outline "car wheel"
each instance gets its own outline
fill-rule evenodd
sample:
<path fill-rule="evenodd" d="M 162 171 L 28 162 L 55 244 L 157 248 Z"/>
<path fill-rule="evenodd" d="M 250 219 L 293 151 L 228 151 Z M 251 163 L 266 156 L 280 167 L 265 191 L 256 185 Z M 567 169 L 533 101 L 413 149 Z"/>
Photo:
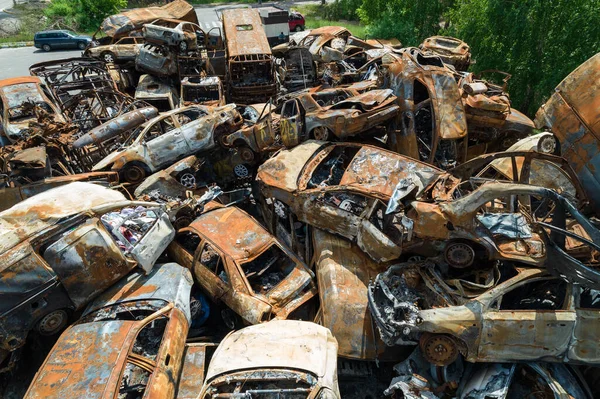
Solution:
<path fill-rule="evenodd" d="M 245 165 L 243 164 L 237 164 L 234 168 L 234 174 L 239 178 L 247 178 L 250 174 L 249 168 Z"/>
<path fill-rule="evenodd" d="M 78 48 L 81 50 L 85 50 L 86 46 L 87 48 L 86 43 L 82 42 L 81 42 L 78 43 Z"/>
<path fill-rule="evenodd" d="M 312 132 L 311 136 L 316 140 L 324 141 L 328 141 L 330 137 L 329 131 L 326 127 L 320 126 L 313 129 Z"/>
<path fill-rule="evenodd" d="M 42 47 L 43 50 L 47 52 L 51 51 L 51 46 L 47 44 L 44 44 Z"/>
<path fill-rule="evenodd" d="M 434 334 L 426 333 L 422 335 L 419 344 L 424 358 L 431 363 L 437 366 L 447 366 L 454 362 L 458 358 L 459 350 L 455 340 L 451 336 L 443 334 Z"/>
<path fill-rule="evenodd" d="M 105 52 L 104 54 L 103 52 L 102 59 L 103 59 L 105 63 L 114 63 L 115 61 L 115 57 L 113 53 L 109 52 Z"/>
<path fill-rule="evenodd" d="M 555 154 L 556 152 L 557 147 L 557 143 L 556 139 L 554 135 L 544 136 L 538 143 L 538 151 L 542 153 L 551 154 Z"/>
<path fill-rule="evenodd" d="M 128 164 L 121 170 L 120 177 L 122 181 L 132 184 L 138 184 L 142 182 L 146 178 L 147 174 L 146 169 L 142 165 L 138 164 Z"/>
<path fill-rule="evenodd" d="M 39 320 L 36 326 L 36 329 L 39 334 L 46 336 L 54 335 L 61 331 L 68 323 L 68 314 L 65 310 L 61 309 L 60 310 L 56 310 L 46 315 Z"/>
<path fill-rule="evenodd" d="M 444 252 L 444 257 L 447 263 L 451 266 L 455 268 L 464 268 L 468 267 L 472 265 L 475 259 L 475 252 L 473 248 L 469 244 L 461 242 L 457 242 L 448 244 Z"/>
<path fill-rule="evenodd" d="M 196 178 L 194 174 L 187 172 L 189 173 L 184 173 L 179 177 L 180 184 L 189 189 L 195 189 L 196 187 L 196 182 L 197 184 Z"/>
<path fill-rule="evenodd" d="M 297 32 L 300 32 L 304 30 L 303 26 L 301 25 L 297 25 L 295 28 L 296 33 Z"/>
<path fill-rule="evenodd" d="M 239 150 L 239 154 L 242 160 L 247 163 L 251 163 L 254 161 L 255 155 L 253 151 L 250 148 L 246 147 L 241 147 Z"/>
<path fill-rule="evenodd" d="M 179 45 L 179 50 L 180 48 L 181 53 L 185 53 L 187 51 L 188 47 L 188 46 L 187 42 L 182 40 Z"/>

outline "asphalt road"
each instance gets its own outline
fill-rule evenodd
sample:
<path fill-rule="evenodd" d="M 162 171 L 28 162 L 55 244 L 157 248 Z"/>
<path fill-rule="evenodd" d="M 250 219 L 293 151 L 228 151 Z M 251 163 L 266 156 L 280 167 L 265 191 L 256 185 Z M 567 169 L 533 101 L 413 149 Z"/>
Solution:
<path fill-rule="evenodd" d="M 67 58 L 79 57 L 81 54 L 81 50 L 68 50 L 45 52 L 34 47 L 24 47 L 20 48 L 0 49 L 0 79 L 29 75 L 29 67 L 33 64 L 46 61 Z"/>

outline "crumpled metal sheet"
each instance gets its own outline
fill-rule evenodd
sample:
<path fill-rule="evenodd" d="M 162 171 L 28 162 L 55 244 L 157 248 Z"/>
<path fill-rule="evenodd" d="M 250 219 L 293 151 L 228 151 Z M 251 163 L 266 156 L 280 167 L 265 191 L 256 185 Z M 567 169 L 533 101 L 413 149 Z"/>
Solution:
<path fill-rule="evenodd" d="M 502 235 L 511 238 L 532 238 L 532 232 L 528 223 L 523 214 L 519 213 L 492 213 L 494 214 L 488 213 L 484 215 L 477 215 L 477 219 L 494 235 Z"/>

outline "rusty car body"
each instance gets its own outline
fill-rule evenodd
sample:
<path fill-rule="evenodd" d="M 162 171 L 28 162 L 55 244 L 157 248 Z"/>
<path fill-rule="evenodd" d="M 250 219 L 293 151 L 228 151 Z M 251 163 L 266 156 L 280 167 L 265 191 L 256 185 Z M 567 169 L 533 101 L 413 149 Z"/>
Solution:
<path fill-rule="evenodd" d="M 446 63 L 454 66 L 457 70 L 462 71 L 467 70 L 471 63 L 471 57 L 470 46 L 462 40 L 453 37 L 443 36 L 434 36 L 427 38 L 420 44 L 419 48 L 426 52 L 431 52 L 437 55 Z"/>
<path fill-rule="evenodd" d="M 328 329 L 313 323 L 290 320 L 274 320 L 260 325 L 250 326 L 232 333 L 223 340 L 215 352 L 207 371 L 204 385 L 198 398 L 206 399 L 213 398 L 231 398 L 237 395 L 270 396 L 301 398 L 340 399 L 337 378 L 337 342 Z M 276 350 L 264 350 L 270 346 Z"/>
<path fill-rule="evenodd" d="M 42 82 L 40 78 L 32 76 L 13 78 L 0 81 L 0 145 L 7 145 L 15 142 L 23 138 L 23 133 L 28 130 L 30 122 L 36 121 L 36 116 L 32 107 L 24 107 L 25 103 L 35 104 L 44 108 L 44 110 L 55 116 L 59 120 L 65 122 L 59 109 L 47 95 L 42 86 Z"/>
<path fill-rule="evenodd" d="M 375 45 L 352 36 L 351 32 L 345 28 L 340 26 L 324 26 L 310 31 L 296 44 L 300 47 L 308 48 L 312 56 L 314 61 L 327 63 L 334 61 L 340 61 L 358 49 L 360 50 L 381 47 L 381 44 Z M 284 49 L 282 45 L 280 51 Z"/>
<path fill-rule="evenodd" d="M 149 24 L 145 24 L 142 30 L 142 34 L 146 42 L 156 45 L 164 45 L 177 48 L 181 53 L 185 53 L 190 50 L 196 50 L 200 45 L 205 48 L 205 43 L 198 44 L 198 37 L 205 41 L 206 36 L 203 30 L 196 24 L 191 22 L 163 19 Z"/>
<path fill-rule="evenodd" d="M 278 115 L 274 113 L 275 107 L 269 103 L 264 103 L 238 107 L 244 119 L 244 125 L 237 131 L 231 134 L 222 136 L 219 138 L 222 145 L 226 147 L 235 147 L 242 151 L 242 158 L 251 163 L 257 155 L 263 152 L 274 151 L 281 148 L 283 144 L 278 136 L 276 126 L 279 120 Z"/>
<path fill-rule="evenodd" d="M 582 64 L 569 75 L 558 85 L 548 101 L 537 111 L 535 118 L 536 128 L 550 131 L 558 138 L 560 154 L 571 163 L 584 187 L 597 213 L 600 208 L 598 200 L 600 191 L 599 157 L 600 151 L 600 133 L 597 126 L 597 118 L 596 105 L 600 98 L 596 90 L 590 87 L 590 82 L 596 82 L 600 77 L 600 54 L 596 54 Z"/>
<path fill-rule="evenodd" d="M 133 61 L 139 52 L 140 49 L 145 42 L 142 37 L 128 36 L 119 39 L 113 43 L 104 45 L 94 45 L 90 46 L 84 51 L 83 56 L 102 60 L 107 63 L 122 62 Z"/>
<path fill-rule="evenodd" d="M 226 42 L 227 62 L 226 78 L 228 95 L 230 101 L 248 104 L 259 102 L 265 102 L 277 95 L 277 83 L 275 77 L 274 59 L 258 11 L 250 8 L 246 9 L 226 10 L 222 11 L 222 20 Z"/>
<path fill-rule="evenodd" d="M 106 186 L 116 185 L 118 182 L 118 174 L 114 172 L 92 172 L 73 175 L 51 177 L 29 183 L 30 184 L 17 185 L 0 188 L 0 212 L 9 208 L 28 198 L 46 191 L 53 188 L 74 182 L 92 182 Z"/>
<path fill-rule="evenodd" d="M 122 13 L 109 16 L 101 24 L 100 29 L 105 35 L 114 38 L 124 36 L 133 31 L 141 29 L 143 25 L 159 19 L 173 19 L 191 22 L 197 25 L 198 19 L 194 7 L 185 1 L 181 0 L 175 0 L 162 6 L 139 8 L 126 11 Z"/>
<path fill-rule="evenodd" d="M 388 146 L 392 150 L 446 169 L 466 160 L 467 152 L 467 122 L 461 95 L 452 70 L 444 64 L 439 56 L 425 54 L 415 48 L 401 49 L 399 56 L 395 54 L 384 55 L 384 87 L 392 89 L 398 100 L 400 111 L 397 117 L 395 132 L 389 133 Z"/>
<path fill-rule="evenodd" d="M 147 276 L 139 272 L 135 272 L 123 278 L 89 305 L 79 321 L 67 329 L 61 336 L 34 378 L 24 398 L 61 398 L 87 396 L 101 398 L 126 397 L 165 398 L 175 399 L 184 363 L 189 357 L 184 357 L 185 350 L 189 349 L 185 342 L 191 322 L 190 307 L 191 276 L 188 270 L 174 263 L 160 264 Z"/>
<path fill-rule="evenodd" d="M 359 94 L 351 89 L 327 89 L 319 91 L 306 93 L 289 100 L 284 104 L 281 113 L 281 134 L 286 146 L 299 143 L 309 139 L 323 140 L 344 139 L 366 132 L 395 118 L 400 108 L 396 103 L 396 98 L 390 89 L 372 90 Z"/>
<path fill-rule="evenodd" d="M 135 68 L 139 71 L 151 74 L 158 77 L 163 78 L 176 75 L 178 71 L 177 55 L 166 47 L 149 45 L 144 45 L 140 50 L 135 60 Z"/>
<path fill-rule="evenodd" d="M 108 170 L 119 171 L 122 181 L 136 184 L 141 182 L 145 177 L 181 159 L 197 152 L 210 150 L 217 145 L 215 135 L 236 131 L 241 125 L 243 120 L 233 104 L 222 107 L 191 106 L 179 108 L 162 114 L 145 123 L 135 130 L 122 145 L 121 149 L 109 155 L 93 167 L 94 171 Z"/>
<path fill-rule="evenodd" d="M 600 326 L 600 314 L 597 300 L 598 290 L 575 284 L 571 284 L 560 278 L 549 275 L 546 270 L 534 268 L 517 268 L 517 274 L 481 295 L 467 301 L 462 305 L 425 309 L 419 309 L 414 305 L 391 310 L 386 317 L 377 292 L 372 296 L 372 291 L 380 291 L 379 287 L 369 289 L 369 304 L 378 325 L 384 327 L 383 333 L 390 328 L 405 340 L 412 340 L 414 344 L 418 343 L 425 358 L 435 365 L 447 365 L 453 362 L 460 352 L 470 362 L 482 361 L 486 362 L 533 361 L 542 360 L 546 361 L 596 364 L 600 362 L 600 357 L 593 337 Z"/>
<path fill-rule="evenodd" d="M 318 80 L 317 71 L 317 67 L 312 58 L 310 51 L 304 47 L 290 47 L 281 52 L 276 52 L 276 48 L 272 49 L 275 57 L 277 57 L 276 62 L 280 85 L 284 87 L 290 92 L 315 86 Z"/>
<path fill-rule="evenodd" d="M 179 230 L 174 242 L 169 246 L 169 254 L 175 261 L 192 270 L 196 280 L 205 292 L 215 301 L 221 301 L 243 319 L 245 323 L 255 324 L 275 318 L 284 320 L 314 296 L 317 290 L 313 280 L 314 274 L 299 258 L 261 226 L 255 219 L 237 207 L 225 207 L 217 203 L 209 203 L 205 208 L 204 213 L 186 228 Z"/>
<path fill-rule="evenodd" d="M 313 261 L 319 289 L 320 308 L 318 323 L 329 329 L 338 342 L 338 356 L 349 359 L 375 361 L 388 361 L 397 359 L 399 354 L 397 349 L 387 347 L 381 340 L 377 331 L 372 328 L 372 316 L 368 310 L 367 289 L 369 282 L 390 265 L 383 263 L 376 263 L 365 254 L 354 244 L 342 238 L 318 229 L 312 229 L 312 250 L 314 254 Z"/>
<path fill-rule="evenodd" d="M 167 80 L 155 77 L 148 74 L 144 74 L 140 76 L 135 93 L 135 99 L 140 100 L 156 108 L 160 112 L 167 112 L 175 109 L 179 107 L 179 96 L 177 90 Z"/>
<path fill-rule="evenodd" d="M 225 106 L 225 96 L 222 82 L 218 76 L 194 77 L 187 76 L 181 80 L 180 91 L 180 106 L 186 106 L 195 104 L 199 104 L 211 106 Z"/>
<path fill-rule="evenodd" d="M 512 260 L 540 266 L 546 263 L 546 241 L 536 225 L 541 222 L 559 223 L 554 227 L 566 229 L 563 212 L 567 212 L 585 231 L 579 233 L 586 239 L 590 238 L 596 244 L 600 243 L 597 229 L 564 197 L 553 190 L 531 185 L 498 182 L 485 180 L 465 191 L 461 191 L 470 180 L 465 181 L 424 163 L 371 146 L 347 143 L 335 144 L 309 141 L 291 150 L 280 152 L 260 166 L 257 175 L 264 216 L 271 231 L 275 231 L 276 209 L 282 209 L 295 215 L 300 221 L 337 234 L 358 243 L 359 247 L 376 261 L 388 261 L 398 258 L 402 253 L 443 254 L 446 262 L 457 269 L 472 266 L 476 258 Z M 473 170 L 490 163 L 493 159 L 485 156 L 470 168 L 458 169 L 463 178 L 470 177 Z M 530 183 L 530 175 L 511 176 L 520 183 Z M 555 159 L 551 155 L 539 154 L 540 159 Z M 586 266 L 582 264 L 577 269 L 580 274 Z M 518 156 L 513 153 L 511 158 L 515 164 Z M 532 165 L 530 156 L 525 165 Z M 503 229 L 513 223 L 513 228 Z M 541 206 L 540 202 L 553 205 Z"/>
<path fill-rule="evenodd" d="M 2 299 L 2 313 L 0 317 L 1 351 L 4 356 L 23 345 L 28 334 L 33 328 L 41 335 L 51 335 L 58 332 L 66 325 L 70 312 L 80 309 L 95 297 L 137 266 L 148 272 L 175 234 L 167 215 L 157 203 L 129 201 L 119 192 L 91 183 L 76 182 L 52 189 L 27 199 L 0 214 L 2 281 L 0 292 Z M 145 230 L 133 241 L 131 233 L 131 223 L 140 218 Z M 131 210 L 130 216 L 116 219 L 113 214 L 126 208 Z"/>

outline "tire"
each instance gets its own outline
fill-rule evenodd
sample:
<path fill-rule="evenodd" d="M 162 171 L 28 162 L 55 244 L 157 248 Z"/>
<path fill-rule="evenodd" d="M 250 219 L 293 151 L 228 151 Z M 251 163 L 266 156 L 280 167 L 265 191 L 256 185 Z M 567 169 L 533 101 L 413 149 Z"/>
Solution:
<path fill-rule="evenodd" d="M 255 153 L 248 147 L 244 146 L 239 148 L 238 152 L 243 161 L 247 163 L 251 163 L 253 162 L 255 158 Z"/>
<path fill-rule="evenodd" d="M 49 313 L 40 319 L 36 325 L 35 330 L 41 335 L 45 336 L 49 336 L 54 335 L 62 331 L 66 326 L 68 322 L 69 316 L 67 311 L 63 309 L 59 309 Z"/>
<path fill-rule="evenodd" d="M 320 127 L 316 127 L 312 130 L 310 135 L 313 139 L 322 141 L 326 141 L 330 140 L 332 135 L 328 128 L 327 128 L 323 126 L 318 126 Z"/>
<path fill-rule="evenodd" d="M 221 311 L 221 317 L 223 322 L 225 326 L 231 330 L 235 330 L 239 328 L 241 325 L 241 321 L 239 316 L 230 309 L 228 308 L 223 308 Z"/>
<path fill-rule="evenodd" d="M 148 169 L 143 164 L 139 163 L 130 163 L 126 164 L 120 172 L 119 175 L 121 181 L 129 183 L 133 185 L 141 183 L 148 175 Z"/>
<path fill-rule="evenodd" d="M 297 25 L 294 30 L 296 31 L 294 32 L 300 32 L 304 30 L 304 27 L 301 25 Z"/>
<path fill-rule="evenodd" d="M 444 251 L 444 258 L 446 262 L 452 267 L 459 269 L 467 268 L 473 264 L 475 260 L 476 254 L 475 250 L 472 246 L 467 243 L 458 241 L 460 242 L 452 242 L 447 245 Z"/>
<path fill-rule="evenodd" d="M 557 141 L 554 135 L 550 136 L 544 136 L 538 143 L 538 152 L 554 155 L 557 154 Z"/>
<path fill-rule="evenodd" d="M 42 47 L 42 49 L 46 52 L 48 52 L 52 50 L 51 46 L 48 44 L 44 44 Z"/>
<path fill-rule="evenodd" d="M 102 60 L 106 63 L 114 63 L 116 59 L 115 55 L 111 52 L 107 51 L 102 54 Z"/>
<path fill-rule="evenodd" d="M 188 49 L 188 45 L 186 41 L 184 40 L 182 40 L 179 45 L 179 49 L 181 53 L 185 53 Z"/>
<path fill-rule="evenodd" d="M 85 50 L 85 49 L 87 46 L 85 42 L 79 42 L 77 46 L 79 50 Z"/>

